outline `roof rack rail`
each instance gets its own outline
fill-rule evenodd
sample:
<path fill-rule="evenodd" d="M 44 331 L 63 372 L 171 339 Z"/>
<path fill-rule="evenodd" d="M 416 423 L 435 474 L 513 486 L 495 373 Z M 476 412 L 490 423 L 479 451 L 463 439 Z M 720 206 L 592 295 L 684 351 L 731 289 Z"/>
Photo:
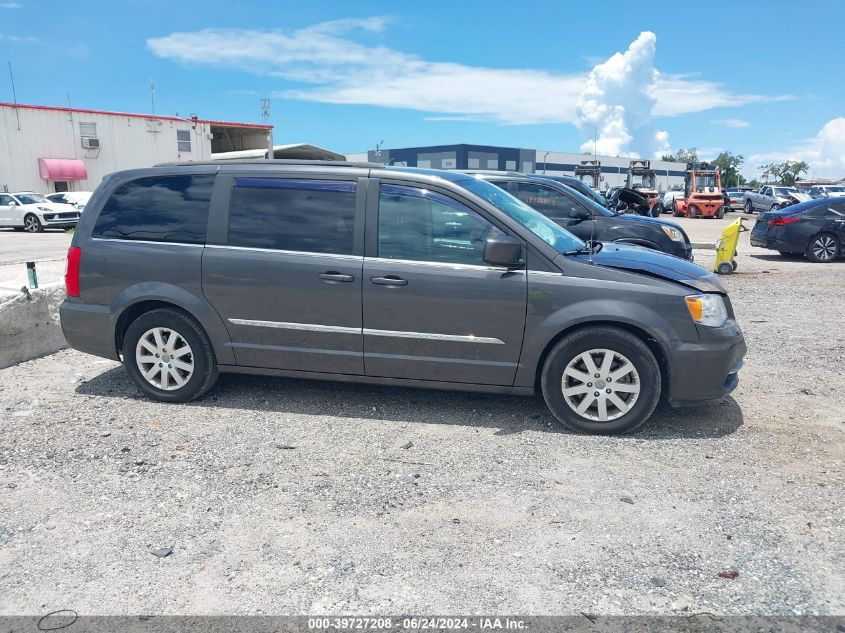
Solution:
<path fill-rule="evenodd" d="M 348 167 L 373 168 L 385 168 L 384 164 L 365 162 L 335 161 L 319 160 L 283 159 L 231 159 L 233 160 L 220 159 L 220 160 L 176 162 L 168 162 L 155 164 L 154 167 L 182 167 L 214 165 L 214 166 L 235 165 L 306 165 Z"/>

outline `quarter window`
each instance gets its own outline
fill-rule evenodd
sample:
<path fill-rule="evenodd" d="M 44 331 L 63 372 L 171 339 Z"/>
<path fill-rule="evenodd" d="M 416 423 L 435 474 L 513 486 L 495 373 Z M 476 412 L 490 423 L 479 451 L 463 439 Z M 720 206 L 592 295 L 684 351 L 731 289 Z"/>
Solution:
<path fill-rule="evenodd" d="M 382 185 L 380 189 L 378 231 L 379 257 L 393 259 L 484 265 L 483 256 L 486 239 L 502 232 L 464 205 L 446 196 L 423 189 L 404 186 Z"/>
<path fill-rule="evenodd" d="M 353 254 L 353 234 L 356 198 L 356 183 L 347 181 L 299 180 L 260 178 L 236 178 L 231 197 L 229 223 L 228 244 L 235 246 L 320 253 Z"/>
<path fill-rule="evenodd" d="M 177 175 L 143 178 L 124 184 L 115 191 L 104 206 L 96 222 L 93 233 L 94 237 L 201 244 L 205 241 L 210 200 L 214 181 L 214 175 Z"/>
<path fill-rule="evenodd" d="M 190 130 L 177 130 L 177 138 L 178 152 L 183 153 L 191 153 L 191 134 Z"/>

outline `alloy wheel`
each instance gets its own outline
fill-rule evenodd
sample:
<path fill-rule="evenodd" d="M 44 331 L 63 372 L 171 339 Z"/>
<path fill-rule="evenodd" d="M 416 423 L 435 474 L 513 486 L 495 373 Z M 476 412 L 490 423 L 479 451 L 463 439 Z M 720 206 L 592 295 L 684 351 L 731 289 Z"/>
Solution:
<path fill-rule="evenodd" d="M 36 216 L 29 215 L 24 219 L 25 230 L 29 232 L 38 232 L 40 227 L 40 223 Z"/>
<path fill-rule="evenodd" d="M 578 355 L 569 362 L 563 372 L 561 383 L 562 392 L 567 405 L 581 417 L 595 421 L 608 422 L 619 418 L 627 413 L 633 407 L 640 395 L 641 385 L 638 372 L 630 360 L 618 352 L 608 349 L 592 349 Z"/>
<path fill-rule="evenodd" d="M 172 329 L 161 327 L 156 327 L 145 332 L 140 338 L 136 346 L 136 364 L 141 374 L 147 382 L 159 389 L 171 391 L 181 388 L 189 381 L 194 371 L 194 357 L 190 346 L 183 336 Z"/>
<path fill-rule="evenodd" d="M 813 242 L 812 249 L 814 254 L 819 261 L 831 261 L 835 258 L 837 249 L 835 240 L 829 236 L 824 235 L 819 237 Z"/>

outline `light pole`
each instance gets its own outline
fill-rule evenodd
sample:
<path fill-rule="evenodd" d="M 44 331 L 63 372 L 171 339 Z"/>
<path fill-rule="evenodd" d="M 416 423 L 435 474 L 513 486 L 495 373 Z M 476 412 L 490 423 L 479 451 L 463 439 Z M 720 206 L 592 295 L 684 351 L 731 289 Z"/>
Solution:
<path fill-rule="evenodd" d="M 547 158 L 550 152 L 549 151 L 545 152 L 543 163 L 544 163 L 543 175 L 544 174 L 545 175 L 546 174 L 547 162 Z"/>

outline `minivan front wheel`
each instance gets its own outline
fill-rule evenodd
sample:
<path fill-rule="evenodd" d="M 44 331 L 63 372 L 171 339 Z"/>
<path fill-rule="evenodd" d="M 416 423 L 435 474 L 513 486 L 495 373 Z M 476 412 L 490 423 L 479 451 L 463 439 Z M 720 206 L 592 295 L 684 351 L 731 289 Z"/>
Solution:
<path fill-rule="evenodd" d="M 209 339 L 200 326 L 191 318 L 176 310 L 164 308 L 151 311 L 143 314 L 130 324 L 125 333 L 122 347 L 123 361 L 130 378 L 147 395 L 157 400 L 169 402 L 186 402 L 199 397 L 212 387 L 218 376 L 217 364 Z"/>
<path fill-rule="evenodd" d="M 550 410 L 562 425 L 577 432 L 599 434 L 619 434 L 633 431 L 649 418 L 658 402 L 661 391 L 661 372 L 656 359 L 644 342 L 627 331 L 612 327 L 588 327 L 565 336 L 550 352 L 543 367 L 541 385 L 544 398 Z"/>

